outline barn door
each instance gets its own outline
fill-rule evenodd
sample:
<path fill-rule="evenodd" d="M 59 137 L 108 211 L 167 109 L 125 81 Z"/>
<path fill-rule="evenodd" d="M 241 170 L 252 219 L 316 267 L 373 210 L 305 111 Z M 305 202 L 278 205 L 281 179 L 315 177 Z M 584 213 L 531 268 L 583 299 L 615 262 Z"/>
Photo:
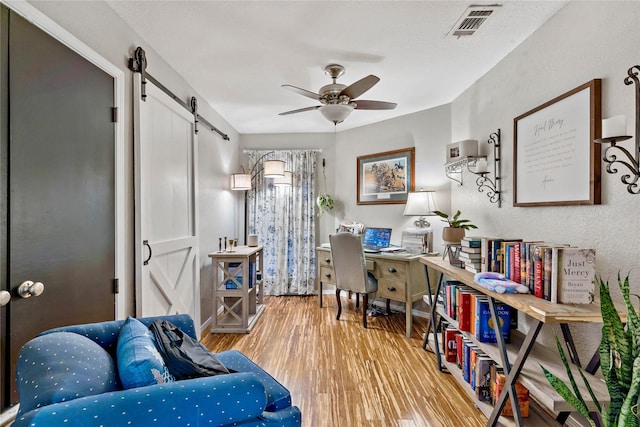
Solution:
<path fill-rule="evenodd" d="M 199 298 L 199 275 L 197 222 L 197 157 L 196 138 L 193 115 L 148 80 L 146 86 L 146 101 L 141 100 L 141 79 L 139 74 L 135 74 L 136 178 L 137 207 L 136 211 L 137 257 L 136 304 L 137 315 L 142 317 L 178 313 L 190 314 L 199 329 L 200 319 Z"/>
<path fill-rule="evenodd" d="M 114 99 L 114 82 L 111 76 L 16 14 L 2 7 L 1 42 L 2 56 L 2 126 L 0 177 L 2 183 L 1 208 L 2 271 L 0 276 L 2 288 L 11 292 L 11 300 L 2 310 L 2 404 L 15 403 L 17 399 L 14 379 L 17 354 L 22 345 L 41 331 L 63 325 L 111 320 L 115 318 L 114 278 L 115 274 L 115 138 L 112 111 Z"/>

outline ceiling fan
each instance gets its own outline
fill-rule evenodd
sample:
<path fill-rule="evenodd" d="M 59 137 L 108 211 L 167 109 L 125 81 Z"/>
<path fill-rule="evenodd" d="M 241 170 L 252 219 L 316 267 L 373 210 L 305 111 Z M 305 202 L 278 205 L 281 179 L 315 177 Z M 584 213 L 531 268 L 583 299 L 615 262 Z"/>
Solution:
<path fill-rule="evenodd" d="M 318 94 L 292 85 L 282 85 L 282 87 L 292 90 L 297 93 L 318 101 L 322 104 L 320 105 L 302 108 L 281 113 L 278 115 L 286 115 L 319 109 L 322 115 L 328 120 L 332 122 L 336 125 L 345 120 L 354 109 L 369 110 L 390 110 L 395 108 L 398 104 L 389 102 L 365 100 L 356 100 L 356 98 L 364 93 L 374 86 L 381 78 L 371 75 L 365 77 L 348 86 L 342 84 L 336 83 L 336 79 L 343 75 L 345 71 L 344 67 L 338 64 L 330 64 L 325 67 L 324 71 L 329 77 L 333 79 L 333 83 L 323 86 Z"/>

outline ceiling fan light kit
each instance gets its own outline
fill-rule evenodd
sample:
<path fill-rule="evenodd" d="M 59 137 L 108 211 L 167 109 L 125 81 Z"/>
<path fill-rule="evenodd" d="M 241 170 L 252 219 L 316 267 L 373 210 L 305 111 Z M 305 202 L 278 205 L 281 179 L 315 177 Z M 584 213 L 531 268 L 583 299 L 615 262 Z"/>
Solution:
<path fill-rule="evenodd" d="M 322 115 L 328 120 L 332 122 L 336 125 L 344 121 L 348 117 L 355 107 L 354 102 L 349 104 L 329 104 L 321 106 L 319 109 Z"/>
<path fill-rule="evenodd" d="M 323 105 L 302 108 L 281 113 L 278 115 L 287 115 L 306 111 L 319 110 L 324 117 L 335 125 L 345 120 L 354 109 L 373 110 L 387 110 L 394 109 L 397 104 L 389 102 L 356 100 L 356 98 L 378 83 L 380 79 L 376 76 L 370 75 L 363 78 L 348 86 L 342 84 L 336 83 L 336 79 L 343 75 L 345 71 L 344 67 L 338 64 L 330 64 L 325 67 L 325 72 L 333 81 L 333 83 L 323 86 L 320 90 L 318 94 L 292 85 L 281 85 L 284 87 L 309 98 L 319 101 Z"/>

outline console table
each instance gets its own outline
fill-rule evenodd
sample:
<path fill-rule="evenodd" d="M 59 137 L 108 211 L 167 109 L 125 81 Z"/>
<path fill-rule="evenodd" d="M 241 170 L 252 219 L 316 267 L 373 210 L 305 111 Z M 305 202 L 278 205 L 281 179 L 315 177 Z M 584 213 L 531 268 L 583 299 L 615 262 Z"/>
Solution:
<path fill-rule="evenodd" d="M 419 260 L 426 268 L 440 273 L 434 296 L 429 295 L 425 297 L 430 305 L 431 316 L 428 321 L 423 348 L 427 347 L 427 341 L 431 339 L 431 346 L 436 356 L 439 371 L 444 367 L 467 389 L 476 406 L 488 416 L 488 426 L 495 426 L 500 419 L 500 424 L 531 425 L 549 425 L 550 420 L 547 412 L 534 406 L 530 409 L 530 418 L 524 420 L 521 416 L 515 390 L 515 384 L 517 380 L 527 387 L 532 398 L 530 405 L 540 404 L 557 415 L 556 421 L 564 422 L 573 408 L 558 395 L 545 378 L 539 364 L 543 365 L 560 378 L 567 382 L 567 376 L 559 355 L 556 349 L 549 349 L 535 343 L 542 326 L 546 324 L 561 324 L 564 340 L 571 348 L 572 363 L 580 365 L 569 327 L 570 323 L 601 323 L 602 319 L 599 304 L 571 305 L 552 303 L 532 295 L 520 294 L 500 294 L 487 290 L 473 281 L 473 274 L 463 269 L 451 265 L 448 260 L 432 257 L 423 257 Z M 525 335 L 512 331 L 512 344 L 505 344 L 501 333 L 496 333 L 497 344 L 481 343 L 471 334 L 462 332 L 464 336 L 470 339 L 502 367 L 507 378 L 504 388 L 495 406 L 475 400 L 473 392 L 465 383 L 455 363 L 446 362 L 441 356 L 438 335 L 435 331 L 438 317 L 443 318 L 457 329 L 457 321 L 450 319 L 434 299 L 440 294 L 444 274 L 484 294 L 489 298 L 491 314 L 494 326 L 498 324 L 496 317 L 496 302 L 507 304 L 527 316 L 529 332 Z M 607 403 L 609 398 L 606 386 L 601 379 L 592 375 L 598 369 L 599 361 L 596 353 L 585 369 L 585 374 L 599 401 Z M 500 417 L 501 411 L 508 397 L 514 410 L 515 418 Z M 595 406 L 581 380 L 576 380 L 590 409 L 595 411 Z M 426 274 L 426 281 L 430 287 L 430 277 Z"/>
<path fill-rule="evenodd" d="M 240 246 L 231 251 L 224 251 L 208 253 L 212 263 L 213 299 L 212 333 L 249 333 L 264 310 L 263 299 L 263 279 L 258 273 L 263 271 L 263 246 L 252 247 Z M 217 313 L 222 308 L 222 314 Z"/>
<path fill-rule="evenodd" d="M 412 322 L 412 303 L 419 300 L 427 293 L 427 287 L 424 280 L 424 268 L 420 262 L 420 255 L 411 255 L 404 252 L 396 253 L 365 253 L 367 268 L 378 280 L 378 288 L 377 297 L 387 299 L 387 311 L 389 311 L 389 300 L 403 302 L 406 306 L 406 336 L 411 338 Z M 335 281 L 330 248 L 326 247 L 317 247 L 317 285 L 319 306 L 322 307 L 323 289 L 323 284 L 335 285 Z"/>

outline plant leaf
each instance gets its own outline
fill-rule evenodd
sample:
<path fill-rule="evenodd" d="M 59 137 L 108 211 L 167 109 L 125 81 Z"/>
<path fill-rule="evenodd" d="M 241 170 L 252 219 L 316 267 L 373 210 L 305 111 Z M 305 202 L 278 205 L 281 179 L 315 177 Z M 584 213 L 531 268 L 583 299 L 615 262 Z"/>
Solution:
<path fill-rule="evenodd" d="M 563 381 L 547 370 L 544 366 L 540 365 L 547 379 L 556 392 L 568 403 L 587 419 L 588 419 L 591 425 L 595 427 L 595 424 L 589 415 L 589 411 L 584 401 L 577 398 Z"/>
<path fill-rule="evenodd" d="M 620 414 L 618 420 L 618 425 L 626 427 L 635 427 L 639 425 L 638 417 L 631 411 L 634 406 L 637 411 L 638 398 L 640 391 L 640 358 L 636 358 L 633 365 L 633 379 L 628 393 L 620 409 Z"/>

